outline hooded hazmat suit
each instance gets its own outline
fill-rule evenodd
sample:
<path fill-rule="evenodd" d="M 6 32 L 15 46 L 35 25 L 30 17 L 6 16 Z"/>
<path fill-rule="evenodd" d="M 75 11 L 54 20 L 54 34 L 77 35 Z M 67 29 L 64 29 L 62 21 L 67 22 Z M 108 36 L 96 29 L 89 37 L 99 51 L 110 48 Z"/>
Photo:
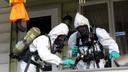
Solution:
<path fill-rule="evenodd" d="M 109 53 L 113 52 L 111 51 L 117 51 L 115 52 L 119 53 L 119 51 L 117 43 L 111 38 L 113 37 L 110 37 L 106 30 L 101 28 L 96 28 L 96 36 L 98 37 L 98 41 L 102 44 L 102 46 L 109 49 Z M 87 25 L 90 32 L 90 27 L 91 27 L 87 18 L 82 15 L 78 13 L 77 13 L 75 17 L 74 25 L 75 27 L 76 28 L 80 26 Z M 68 41 L 68 45 L 70 49 L 69 53 L 71 53 L 68 55 L 72 56 L 72 47 L 73 49 L 76 45 L 76 43 L 77 35 L 78 31 L 75 32 L 70 36 Z M 84 63 L 82 60 L 78 62 L 80 63 L 77 64 L 77 68 L 80 69 L 85 69 L 90 68 L 88 69 L 96 68 L 96 63 L 92 60 L 90 63 L 89 67 L 87 67 L 87 63 Z M 100 59 L 99 65 L 101 69 L 102 68 L 104 67 L 104 60 Z M 83 49 L 85 53 L 88 48 L 87 46 L 86 46 L 79 48 L 82 53 Z M 100 50 L 98 46 L 97 44 L 97 48 L 99 49 L 96 50 Z M 82 42 L 80 41 L 79 40 L 80 43 L 79 44 Z M 79 55 L 78 53 L 77 56 Z"/>
<path fill-rule="evenodd" d="M 30 52 L 34 52 L 37 51 L 40 58 L 44 61 L 49 63 L 58 65 L 62 63 L 62 62 L 61 58 L 56 55 L 51 53 L 50 46 L 49 38 L 47 36 L 43 35 L 42 35 L 38 37 L 30 44 L 29 48 Z M 68 29 L 67 25 L 63 23 L 60 24 L 52 29 L 49 33 L 48 35 L 49 35 L 51 42 L 51 44 L 52 46 L 56 38 L 60 35 L 67 35 L 69 30 Z M 17 72 L 24 72 L 24 71 L 26 67 L 27 63 L 23 61 L 21 61 L 20 64 L 20 71 Z M 30 64 L 28 69 L 27 72 L 36 72 L 36 66 L 32 64 Z M 33 60 L 34 60 L 33 56 L 32 59 Z"/>

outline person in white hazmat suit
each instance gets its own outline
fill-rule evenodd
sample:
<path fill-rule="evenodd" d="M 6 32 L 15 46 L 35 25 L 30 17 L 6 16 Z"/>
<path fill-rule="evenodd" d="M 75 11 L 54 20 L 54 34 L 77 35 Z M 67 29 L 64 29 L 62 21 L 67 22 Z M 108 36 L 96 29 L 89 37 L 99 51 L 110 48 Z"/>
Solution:
<path fill-rule="evenodd" d="M 65 36 L 67 35 L 69 30 L 66 24 L 62 23 L 61 23 L 55 27 L 50 31 L 48 35 L 50 37 L 45 36 L 47 35 L 42 35 L 33 40 L 34 41 L 30 44 L 29 48 L 30 52 L 35 52 L 36 50 L 41 60 L 52 64 L 58 65 L 62 64 L 67 65 L 74 64 L 74 61 L 70 59 L 67 59 L 63 60 L 58 56 L 51 52 L 51 49 L 55 46 L 57 48 L 53 48 L 58 50 L 54 50 L 54 52 L 60 52 L 64 45 Z M 20 71 L 17 72 L 24 72 L 27 65 L 27 63 L 24 59 L 23 61 L 20 61 Z M 27 72 L 36 72 L 36 66 L 33 64 L 31 62 L 28 68 Z M 34 61 L 35 61 L 35 59 L 32 55 L 31 59 Z M 52 48 L 51 47 L 52 45 Z"/>
<path fill-rule="evenodd" d="M 82 59 L 77 63 L 76 68 L 79 69 L 89 69 L 100 68 L 104 68 L 104 62 L 102 54 L 103 54 L 102 50 L 101 50 L 99 45 L 98 42 L 104 47 L 102 48 L 107 48 L 109 51 L 109 58 L 114 58 L 116 59 L 120 57 L 118 46 L 116 42 L 112 39 L 105 29 L 99 28 L 95 28 L 95 36 L 90 32 L 92 32 L 91 25 L 89 23 L 88 19 L 79 13 L 77 13 L 75 17 L 74 23 L 74 27 L 75 27 L 77 31 L 72 34 L 71 35 L 69 38 L 68 43 L 69 49 L 70 47 L 69 54 L 70 56 L 76 58 L 77 60 L 77 58 L 81 59 L 80 58 Z"/>

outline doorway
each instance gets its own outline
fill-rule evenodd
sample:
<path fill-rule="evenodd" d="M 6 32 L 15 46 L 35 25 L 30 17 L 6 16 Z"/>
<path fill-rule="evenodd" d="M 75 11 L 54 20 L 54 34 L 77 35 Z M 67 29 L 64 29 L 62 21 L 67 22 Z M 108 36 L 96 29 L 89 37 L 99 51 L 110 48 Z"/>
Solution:
<path fill-rule="evenodd" d="M 41 35 L 46 34 L 48 34 L 51 29 L 51 16 L 43 16 L 45 17 L 40 17 L 32 18 L 28 21 L 27 28 L 27 32 L 30 28 L 34 27 L 38 27 L 40 29 L 41 33 Z M 43 71 L 51 71 L 52 69 L 52 68 L 51 64 L 46 64 L 45 66 L 44 64 Z"/>
<path fill-rule="evenodd" d="M 32 18 L 28 21 L 27 26 L 27 32 L 30 28 L 34 27 L 38 27 L 41 31 L 41 35 L 44 34 L 48 34 L 51 29 L 51 16 L 45 16 L 41 17 Z"/>

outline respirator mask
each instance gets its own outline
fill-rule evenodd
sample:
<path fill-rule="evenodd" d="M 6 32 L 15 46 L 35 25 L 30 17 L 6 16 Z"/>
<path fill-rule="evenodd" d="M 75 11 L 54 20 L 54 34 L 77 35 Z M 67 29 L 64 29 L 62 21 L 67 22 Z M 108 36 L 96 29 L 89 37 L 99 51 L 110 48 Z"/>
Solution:
<path fill-rule="evenodd" d="M 59 35 L 55 40 L 53 46 L 52 53 L 57 53 L 55 52 L 61 53 L 64 46 L 64 43 L 67 38 L 67 36 L 65 35 Z"/>
<path fill-rule="evenodd" d="M 78 32 L 80 33 L 81 37 L 89 37 L 89 29 L 87 25 L 84 25 L 77 27 Z"/>

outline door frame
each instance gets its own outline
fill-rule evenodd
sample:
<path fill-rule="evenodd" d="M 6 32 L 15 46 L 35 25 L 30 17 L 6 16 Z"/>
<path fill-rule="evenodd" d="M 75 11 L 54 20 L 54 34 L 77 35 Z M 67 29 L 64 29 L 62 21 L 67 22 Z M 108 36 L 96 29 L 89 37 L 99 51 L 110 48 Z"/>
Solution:
<path fill-rule="evenodd" d="M 53 8 L 51 9 L 46 9 L 38 11 L 30 11 L 30 18 L 39 17 L 47 16 L 51 16 L 51 28 L 52 28 L 57 25 L 58 25 L 59 21 L 59 12 L 58 8 Z"/>

